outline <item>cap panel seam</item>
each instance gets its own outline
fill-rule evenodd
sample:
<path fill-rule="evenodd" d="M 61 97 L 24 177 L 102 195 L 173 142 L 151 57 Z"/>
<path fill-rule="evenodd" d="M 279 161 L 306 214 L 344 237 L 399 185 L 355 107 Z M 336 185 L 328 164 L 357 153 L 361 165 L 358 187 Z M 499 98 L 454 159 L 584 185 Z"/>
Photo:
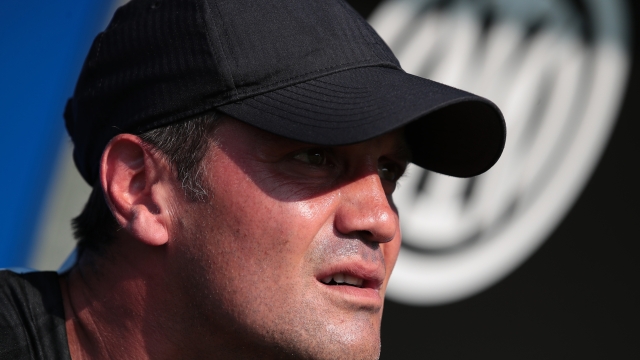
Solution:
<path fill-rule="evenodd" d="M 98 43 L 98 47 L 96 51 L 96 55 L 95 59 L 97 62 L 100 54 L 100 53 L 104 36 L 105 35 L 102 35 Z M 102 88 L 103 81 L 104 77 L 100 77 L 100 79 L 98 85 L 98 89 Z"/>
<path fill-rule="evenodd" d="M 369 46 L 373 45 L 374 47 L 379 48 L 378 42 L 372 34 L 365 34 L 363 31 L 363 25 L 360 21 L 356 21 L 354 25 L 357 30 L 360 34 L 364 40 L 368 42 L 372 40 Z M 345 2 L 341 1 L 338 1 L 339 5 L 343 7 L 346 12 L 352 14 L 356 11 L 352 7 Z M 375 49 L 370 47 L 368 50 L 379 60 L 383 62 L 387 62 L 390 60 L 381 58 Z M 359 16 L 361 15 L 355 13 Z M 369 24 L 365 22 L 365 24 Z M 379 50 L 381 49 L 376 49 Z"/>
<path fill-rule="evenodd" d="M 235 94 L 236 99 L 239 97 L 238 92 L 233 75 L 231 68 L 227 59 L 227 55 L 223 45 L 219 37 L 221 33 L 219 26 L 213 21 L 210 25 L 215 28 L 216 32 L 219 36 L 216 36 L 216 39 L 223 57 L 224 65 L 225 69 L 230 77 L 232 87 Z M 212 44 L 211 35 L 209 31 L 205 31 L 210 48 L 215 60 L 215 48 Z M 218 6 L 217 1 L 214 5 L 218 14 L 218 19 L 222 24 L 224 29 L 224 21 L 222 15 Z M 206 28 L 208 22 L 208 17 L 202 12 L 202 17 Z M 206 8 L 211 14 L 212 10 L 207 1 L 203 1 Z M 196 0 L 196 6 L 200 6 Z"/>
<path fill-rule="evenodd" d="M 260 87 L 248 89 L 245 91 L 240 90 L 239 94 L 244 95 L 254 91 L 257 91 L 300 78 L 315 73 L 319 73 L 326 70 L 330 70 L 338 68 L 338 67 L 352 65 L 360 63 L 364 61 L 368 61 L 372 59 L 371 57 L 361 60 L 342 63 L 318 69 L 311 71 L 285 79 L 280 80 Z M 375 66 L 387 67 L 399 70 L 394 64 L 390 64 L 387 62 L 380 64 L 364 64 L 358 67 L 377 67 Z M 353 68 L 346 68 L 341 70 L 349 70 Z M 330 75 L 328 74 L 323 74 L 319 76 Z"/>
<path fill-rule="evenodd" d="M 96 46 L 96 51 L 94 56 L 91 60 L 90 66 L 92 67 L 96 67 L 99 60 L 100 50 L 101 50 L 102 44 L 105 34 L 104 30 L 103 32 L 99 33 L 96 38 L 97 41 Z M 92 86 L 91 89 L 91 94 L 93 97 L 96 93 L 98 89 L 102 87 L 103 79 L 103 77 L 100 77 L 97 86 Z"/>

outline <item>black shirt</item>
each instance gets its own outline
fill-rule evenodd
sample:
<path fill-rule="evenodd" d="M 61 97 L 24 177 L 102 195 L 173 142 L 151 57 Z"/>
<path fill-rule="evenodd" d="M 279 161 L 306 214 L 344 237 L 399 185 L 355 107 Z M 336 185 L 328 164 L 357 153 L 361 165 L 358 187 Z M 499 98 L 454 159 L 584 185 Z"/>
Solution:
<path fill-rule="evenodd" d="M 24 274 L 18 274 L 5 270 L 0 272 L 0 359 L 59 359 L 70 360 L 64 317 L 64 308 L 58 280 L 58 274 L 54 272 L 35 272 Z"/>

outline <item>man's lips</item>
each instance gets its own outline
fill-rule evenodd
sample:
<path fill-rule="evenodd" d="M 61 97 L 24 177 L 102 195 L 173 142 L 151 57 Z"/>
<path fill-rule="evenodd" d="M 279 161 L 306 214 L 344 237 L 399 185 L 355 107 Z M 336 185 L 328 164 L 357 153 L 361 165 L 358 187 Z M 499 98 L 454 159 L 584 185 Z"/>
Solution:
<path fill-rule="evenodd" d="M 364 302 L 372 305 L 376 305 L 380 304 L 382 300 L 380 296 L 379 291 L 383 283 L 385 276 L 384 266 L 376 264 L 355 261 L 357 262 L 346 262 L 325 267 L 322 271 L 317 274 L 316 278 L 320 285 L 328 291 L 348 297 L 357 302 Z"/>

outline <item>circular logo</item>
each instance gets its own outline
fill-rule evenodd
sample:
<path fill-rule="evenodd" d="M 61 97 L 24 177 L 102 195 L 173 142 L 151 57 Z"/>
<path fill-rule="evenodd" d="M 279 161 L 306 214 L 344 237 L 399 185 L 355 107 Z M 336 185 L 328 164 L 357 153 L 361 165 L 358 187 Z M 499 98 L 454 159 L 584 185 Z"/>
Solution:
<path fill-rule="evenodd" d="M 503 111 L 507 124 L 507 143 L 501 159 L 489 172 L 472 179 L 455 179 L 411 166 L 394 195 L 402 220 L 403 244 L 388 290 L 389 299 L 416 305 L 435 305 L 461 300 L 487 288 L 509 274 L 536 250 L 565 215 L 578 196 L 596 165 L 609 137 L 620 107 L 630 66 L 628 10 L 623 0 L 388 0 L 376 8 L 369 21 L 395 53 L 406 71 L 481 95 L 495 102 Z"/>

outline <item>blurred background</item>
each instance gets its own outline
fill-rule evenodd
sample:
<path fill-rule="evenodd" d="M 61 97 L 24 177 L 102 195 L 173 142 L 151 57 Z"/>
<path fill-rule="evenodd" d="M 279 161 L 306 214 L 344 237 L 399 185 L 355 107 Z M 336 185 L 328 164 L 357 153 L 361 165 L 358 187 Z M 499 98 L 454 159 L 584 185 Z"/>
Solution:
<path fill-rule="evenodd" d="M 500 105 L 507 121 L 508 139 L 503 157 L 491 171 L 471 180 L 454 179 L 412 167 L 394 196 L 402 217 L 403 247 L 390 284 L 383 322 L 383 359 L 457 359 L 480 358 L 505 359 L 640 359 L 638 347 L 640 316 L 639 211 L 640 140 L 640 60 L 638 54 L 640 4 L 624 0 L 350 0 L 351 5 L 367 19 L 394 51 L 406 71 L 485 96 Z M 0 3 L 0 154 L 4 164 L 0 185 L 0 267 L 23 267 L 44 270 L 57 270 L 74 247 L 69 220 L 80 212 L 90 190 L 77 173 L 71 159 L 72 146 L 64 128 L 62 113 L 94 36 L 103 29 L 121 0 L 60 0 L 53 2 L 27 0 Z"/>

